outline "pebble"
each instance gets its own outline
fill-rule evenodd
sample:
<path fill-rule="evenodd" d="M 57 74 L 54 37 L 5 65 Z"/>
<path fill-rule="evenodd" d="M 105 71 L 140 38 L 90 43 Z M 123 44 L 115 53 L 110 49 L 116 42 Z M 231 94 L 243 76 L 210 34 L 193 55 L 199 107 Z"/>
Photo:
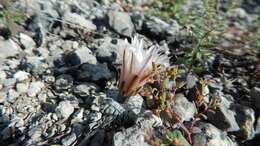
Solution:
<path fill-rule="evenodd" d="M 61 141 L 62 145 L 63 146 L 70 146 L 76 141 L 77 137 L 75 133 L 73 133 L 69 135 L 64 137 L 64 139 L 63 137 Z"/>
<path fill-rule="evenodd" d="M 19 82 L 29 79 L 29 76 L 30 74 L 24 71 L 19 71 L 14 74 L 14 78 Z"/>
<path fill-rule="evenodd" d="M 109 70 L 105 64 L 95 65 L 87 63 L 80 65 L 80 69 L 77 76 L 79 80 L 92 81 L 102 81 L 100 80 L 104 81 L 109 79 L 113 76 L 112 75 Z"/>
<path fill-rule="evenodd" d="M 197 143 L 210 146 L 237 146 L 237 144 L 231 140 L 232 139 L 228 137 L 227 133 L 223 132 L 211 124 L 210 123 L 206 123 L 200 122 L 199 124 L 198 122 L 198 127 L 202 130 L 201 132 L 196 134 L 196 137 L 193 138 L 194 143 Z M 205 139 L 206 139 L 206 143 L 205 144 Z"/>
<path fill-rule="evenodd" d="M 122 39 L 114 39 L 110 37 L 104 37 L 106 38 L 98 39 L 94 40 L 93 46 L 92 46 L 95 50 L 96 56 L 98 60 L 99 61 L 103 63 L 104 62 L 111 63 L 115 62 L 116 63 L 120 63 L 120 56 L 119 49 L 123 49 L 121 48 L 125 47 L 125 41 Z"/>
<path fill-rule="evenodd" d="M 14 103 L 13 102 L 17 99 L 15 98 L 19 97 L 19 93 L 14 90 L 15 89 L 11 89 L 8 91 L 7 98 L 8 102 Z"/>
<path fill-rule="evenodd" d="M 0 59 L 2 58 L 4 59 L 10 57 L 15 57 L 18 53 L 19 55 L 20 48 L 14 41 L 10 39 L 8 40 L 2 40 L 0 37 Z"/>
<path fill-rule="evenodd" d="M 73 91 L 73 93 L 77 95 L 78 96 L 82 97 L 86 97 L 96 92 L 97 91 L 99 91 L 99 87 L 93 83 L 84 83 L 86 84 L 81 84 L 74 86 Z"/>
<path fill-rule="evenodd" d="M 23 33 L 20 33 L 19 36 L 19 40 L 22 45 L 25 49 L 27 51 L 29 52 L 27 53 L 31 53 L 31 52 L 36 46 L 36 44 L 33 39 L 29 36 Z"/>
<path fill-rule="evenodd" d="M 18 83 L 17 82 L 16 87 L 17 92 L 21 94 L 22 93 L 26 93 L 28 91 L 29 87 L 29 83 Z"/>
<path fill-rule="evenodd" d="M 70 118 L 68 117 L 74 112 L 74 108 L 72 104 L 71 105 L 70 101 L 61 101 L 58 106 L 57 106 L 55 110 L 58 117 L 64 119 Z"/>
<path fill-rule="evenodd" d="M 12 78 L 9 78 L 2 80 L 2 83 L 5 88 L 10 88 L 14 87 L 15 83 L 16 83 L 16 79 Z"/>
<path fill-rule="evenodd" d="M 129 14 L 124 12 L 116 11 L 110 11 L 108 14 L 109 23 L 110 27 L 111 27 L 118 33 L 125 36 L 131 37 L 134 31 L 134 26 L 131 20 L 131 18 Z"/>
<path fill-rule="evenodd" d="M 239 104 L 233 104 L 230 108 L 236 112 L 236 120 L 241 128 L 237 131 L 233 133 L 238 137 L 240 141 L 249 140 L 253 138 L 255 134 L 254 124 L 256 119 L 255 118 L 255 113 L 253 109 Z"/>
<path fill-rule="evenodd" d="M 40 81 L 35 81 L 37 82 L 31 82 L 27 93 L 29 95 L 27 96 L 34 97 L 43 89 L 44 85 L 44 83 Z"/>
<path fill-rule="evenodd" d="M 6 93 L 1 91 L 0 92 L 0 103 L 4 103 L 5 102 L 7 97 L 6 98 Z"/>
<path fill-rule="evenodd" d="M 214 109 L 214 113 L 210 112 L 207 113 L 208 120 L 212 123 L 218 128 L 222 130 L 229 131 L 236 131 L 240 129 L 235 117 L 236 117 L 236 112 L 235 112 L 231 110 L 227 107 L 225 105 L 221 104 L 215 111 Z"/>
<path fill-rule="evenodd" d="M 58 91 L 63 91 L 68 89 L 72 87 L 73 83 L 73 79 L 72 76 L 65 74 L 63 74 L 57 77 L 54 86 L 55 84 L 55 89 Z"/>
<path fill-rule="evenodd" d="M 65 56 L 65 62 L 70 65 L 75 66 L 73 65 L 78 65 L 84 63 L 96 64 L 97 63 L 97 59 L 96 58 L 93 54 L 89 48 L 85 47 L 81 47 L 81 48 L 76 49 L 76 51 L 72 52 Z"/>
<path fill-rule="evenodd" d="M 72 117 L 71 123 L 75 123 L 82 122 L 83 121 L 83 117 L 84 109 L 82 108 L 80 109 L 79 110 L 74 113 L 76 114 L 73 114 L 73 119 Z"/>
<path fill-rule="evenodd" d="M 143 97 L 138 94 L 133 96 L 132 96 L 126 99 L 125 104 L 126 109 L 131 110 L 134 114 L 138 115 L 141 111 L 143 103 L 144 102 Z"/>
<path fill-rule="evenodd" d="M 174 98 L 176 109 L 180 116 L 183 122 L 184 121 L 189 121 L 197 111 L 196 107 L 194 106 L 196 105 L 188 101 L 186 97 L 182 94 L 176 94 Z"/>
<path fill-rule="evenodd" d="M 75 13 L 68 13 L 64 14 L 64 20 L 71 23 L 76 24 L 86 29 L 91 30 L 95 30 L 97 29 L 95 24 L 92 24 L 94 23 L 90 20 L 86 19 L 82 16 Z M 71 27 L 75 27 L 75 26 L 71 25 L 73 26 Z M 78 27 L 77 25 L 76 28 L 77 27 Z"/>
<path fill-rule="evenodd" d="M 4 72 L 6 71 L 0 70 L 0 80 L 6 79 L 7 78 L 7 74 Z"/>

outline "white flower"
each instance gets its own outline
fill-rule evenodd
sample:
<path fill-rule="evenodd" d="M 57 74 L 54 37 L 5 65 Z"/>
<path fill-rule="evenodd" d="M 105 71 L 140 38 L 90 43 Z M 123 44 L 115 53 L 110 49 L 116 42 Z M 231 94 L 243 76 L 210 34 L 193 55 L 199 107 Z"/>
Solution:
<path fill-rule="evenodd" d="M 138 40 L 137 36 L 135 36 L 132 40 L 130 45 L 126 40 L 126 47 L 121 50 L 120 51 L 122 59 L 122 63 L 120 76 L 119 85 L 120 94 L 125 97 L 131 96 L 132 95 L 136 93 L 136 91 L 146 83 L 148 78 L 153 74 L 153 70 L 152 65 L 153 63 L 168 66 L 169 64 L 169 59 L 166 55 L 162 54 L 157 46 L 151 46 L 148 50 L 144 50 L 143 45 L 143 40 Z"/>

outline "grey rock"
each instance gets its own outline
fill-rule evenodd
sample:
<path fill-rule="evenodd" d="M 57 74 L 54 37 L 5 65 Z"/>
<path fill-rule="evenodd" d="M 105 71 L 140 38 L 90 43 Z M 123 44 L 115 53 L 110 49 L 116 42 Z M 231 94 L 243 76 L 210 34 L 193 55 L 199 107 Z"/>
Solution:
<path fill-rule="evenodd" d="M 10 127 L 6 126 L 8 127 L 3 128 L 3 130 L 1 130 L 0 134 L 3 140 L 5 140 L 11 137 L 12 133 L 12 129 L 11 131 Z"/>
<path fill-rule="evenodd" d="M 36 48 L 38 49 L 34 51 L 38 53 L 36 54 L 40 54 L 38 55 L 44 58 L 49 58 L 50 56 L 49 55 L 50 53 L 48 49 L 44 47 L 38 47 L 40 48 Z"/>
<path fill-rule="evenodd" d="M 28 136 L 29 136 L 31 141 L 27 142 L 30 143 L 36 143 L 40 141 L 41 139 L 42 134 L 42 130 L 40 125 L 38 125 L 32 128 L 28 131 Z"/>
<path fill-rule="evenodd" d="M 91 103 L 91 105 L 90 109 L 93 111 L 100 111 L 100 103 L 99 102 L 100 98 L 95 97 L 97 98 L 94 97 Z"/>
<path fill-rule="evenodd" d="M 74 108 L 72 104 L 71 105 L 70 101 L 61 101 L 58 106 L 57 106 L 55 110 L 58 117 L 64 119 L 70 118 L 68 117 L 74 112 Z"/>
<path fill-rule="evenodd" d="M 104 37 L 106 38 L 94 40 L 93 44 L 92 45 L 94 46 L 92 46 L 95 50 L 96 55 L 98 60 L 101 62 L 106 62 L 110 63 L 114 62 L 119 63 L 120 59 L 119 49 L 122 49 L 124 47 L 125 43 L 125 41 L 121 39 L 113 39 L 110 37 Z"/>
<path fill-rule="evenodd" d="M 244 8 L 248 13 L 252 13 L 259 14 L 260 10 L 260 5 L 259 7 L 260 1 L 258 0 L 243 0 L 242 3 L 242 8 Z"/>
<path fill-rule="evenodd" d="M 1 70 L 0 71 L 0 80 L 6 79 L 7 77 L 7 75 L 5 71 Z"/>
<path fill-rule="evenodd" d="M 199 133 L 193 133 L 192 135 L 193 145 L 196 146 L 206 146 L 207 141 L 206 136 L 203 135 L 205 134 Z"/>
<path fill-rule="evenodd" d="M 143 14 L 144 13 L 142 13 L 139 11 L 134 11 L 131 16 L 132 20 L 136 30 L 141 31 L 143 24 L 144 18 L 145 18 Z"/>
<path fill-rule="evenodd" d="M 155 1 L 153 0 L 129 0 L 128 2 L 136 7 L 143 7 L 145 5 L 150 5 Z"/>
<path fill-rule="evenodd" d="M 55 7 L 55 3 L 54 3 L 51 1 L 46 1 L 43 3 L 37 0 L 36 1 L 32 1 L 29 6 L 30 7 L 35 8 L 31 10 L 30 8 L 28 11 L 28 12 L 31 16 L 32 15 L 31 13 L 35 14 L 33 13 L 36 13 L 33 11 L 37 10 L 41 10 L 45 16 L 46 15 L 49 16 L 51 18 L 59 18 L 59 13 L 54 9 L 56 8 L 57 10 L 57 7 Z M 25 5 L 24 7 L 28 8 L 28 4 L 23 4 Z M 23 3 L 22 4 L 19 3 L 21 6 Z M 34 29 L 36 29 L 35 27 Z"/>
<path fill-rule="evenodd" d="M 260 113 L 260 88 L 256 87 L 255 87 L 251 89 L 250 94 L 251 98 L 254 100 L 254 104 Z"/>
<path fill-rule="evenodd" d="M 75 133 L 71 133 L 71 134 L 65 137 L 61 140 L 62 146 L 69 146 L 74 145 L 72 144 L 76 141 L 77 137 Z"/>
<path fill-rule="evenodd" d="M 17 98 L 19 97 L 19 93 L 17 93 L 14 89 L 10 89 L 8 92 L 7 97 L 8 102 L 9 102 L 13 103 L 16 99 Z"/>
<path fill-rule="evenodd" d="M 40 94 L 36 97 L 40 100 L 39 101 L 43 102 L 47 102 L 46 101 L 49 96 L 48 95 L 48 91 L 47 93 L 45 92 L 40 92 L 42 93 L 38 93 Z M 50 107 L 48 107 L 48 104 L 44 104 L 46 105 L 42 107 L 44 108 L 48 111 L 53 111 L 55 110 L 50 110 Z"/>
<path fill-rule="evenodd" d="M 145 138 L 146 132 L 148 129 L 152 129 L 155 121 L 153 114 L 149 116 L 143 117 L 139 117 L 138 122 L 139 123 L 135 125 L 120 132 L 115 133 L 113 137 L 114 141 L 114 146 L 136 146 L 134 145 L 142 146 L 146 146 L 150 145 L 146 142 Z"/>
<path fill-rule="evenodd" d="M 7 97 L 6 92 L 4 92 L 0 91 L 0 103 L 4 103 L 5 102 Z"/>
<path fill-rule="evenodd" d="M 104 144 L 105 134 L 105 130 L 98 130 L 96 134 L 95 134 L 91 140 L 90 145 L 93 146 L 103 146 Z"/>
<path fill-rule="evenodd" d="M 18 71 L 14 74 L 14 78 L 19 82 L 29 79 L 29 76 L 30 74 L 24 71 Z"/>
<path fill-rule="evenodd" d="M 91 30 L 95 30 L 97 29 L 95 24 L 92 23 L 92 21 L 86 19 L 80 15 L 79 15 L 75 13 L 65 13 L 64 16 L 64 21 L 70 22 L 70 23 L 78 25 L 86 29 Z M 73 26 L 71 27 L 75 27 L 75 26 L 71 25 Z M 77 25 L 76 28 L 77 27 L 78 27 Z"/>
<path fill-rule="evenodd" d="M 64 51 L 71 51 L 73 49 L 78 49 L 79 47 L 79 43 L 74 41 L 68 40 L 67 40 L 63 42 L 62 46 L 61 46 Z"/>
<path fill-rule="evenodd" d="M 32 53 L 32 51 L 36 46 L 36 44 L 33 39 L 29 36 L 23 33 L 20 33 L 19 36 L 19 40 L 22 45 L 25 49 L 26 52 L 28 53 Z"/>
<path fill-rule="evenodd" d="M 88 117 L 90 122 L 93 123 L 100 121 L 102 117 L 102 113 L 98 112 L 92 112 L 88 115 L 90 116 Z M 91 126 L 91 124 L 89 125 Z M 93 128 L 91 128 L 91 129 L 92 129 Z"/>
<path fill-rule="evenodd" d="M 237 146 L 237 144 L 230 139 L 227 135 L 227 133 L 223 132 L 209 123 L 204 123 L 200 122 L 198 125 L 198 127 L 202 130 L 201 133 L 196 133 L 194 138 L 193 136 L 193 139 L 194 143 L 205 144 L 207 145 L 204 146 Z M 206 143 L 205 143 L 205 139 L 207 140 Z"/>
<path fill-rule="evenodd" d="M 214 113 L 212 112 L 208 112 L 207 114 L 208 120 L 212 123 L 218 128 L 222 130 L 229 131 L 236 131 L 240 129 L 235 117 L 236 115 L 237 114 L 233 111 L 229 109 L 225 105 L 221 104 L 215 111 L 214 109 Z"/>
<path fill-rule="evenodd" d="M 106 80 L 110 79 L 112 76 L 106 65 L 104 64 L 92 65 L 94 64 L 85 63 L 80 66 L 80 69 L 78 73 L 78 76 L 77 76 L 79 80 L 89 81 L 93 81 Z"/>
<path fill-rule="evenodd" d="M 192 103 L 188 101 L 186 97 L 182 94 L 176 94 L 174 98 L 176 109 L 180 116 L 183 122 L 184 121 L 188 121 L 192 118 L 193 118 L 194 115 L 197 111 L 195 104 Z"/>
<path fill-rule="evenodd" d="M 31 82 L 29 86 L 28 93 L 27 91 L 28 96 L 33 97 L 35 97 L 39 92 L 40 94 L 40 92 L 44 87 L 45 86 L 43 82 L 39 81 L 35 81 L 37 82 Z"/>
<path fill-rule="evenodd" d="M 1 83 L 2 81 L 3 86 L 6 88 L 13 88 L 16 82 L 16 79 L 12 78 L 8 78 L 0 81 Z"/>
<path fill-rule="evenodd" d="M 104 98 L 101 104 L 101 109 L 102 113 L 107 115 L 111 115 L 115 117 L 119 116 L 120 115 L 124 112 L 126 111 L 124 107 L 120 104 L 114 100 L 110 98 L 106 98 L 105 100 Z"/>
<path fill-rule="evenodd" d="M 67 64 L 74 65 L 78 65 L 84 63 L 96 64 L 97 63 L 97 59 L 96 58 L 93 54 L 90 49 L 86 47 L 82 47 L 73 52 L 68 54 L 68 55 L 65 56 L 65 60 Z"/>
<path fill-rule="evenodd" d="M 235 132 L 234 132 L 237 137 L 239 137 L 239 140 L 243 141 L 244 140 L 249 140 L 253 138 L 255 134 L 254 124 L 255 122 L 255 118 L 254 114 L 255 114 L 254 110 L 248 107 L 241 105 L 237 104 L 233 104 L 232 106 L 231 104 L 231 109 L 235 111 L 236 113 L 236 122 L 237 120 L 239 127 L 240 125 L 240 130 Z"/>
<path fill-rule="evenodd" d="M 77 137 L 81 135 L 83 130 L 83 125 L 80 123 L 74 123 L 72 126 L 72 132 L 74 132 L 75 133 Z"/>
<path fill-rule="evenodd" d="M 141 134 L 137 133 L 137 131 L 135 130 L 130 131 L 132 132 L 127 132 L 127 134 L 120 133 L 116 133 L 114 136 L 114 146 L 121 146 L 134 145 L 138 145 L 143 146 L 143 145 L 147 146 L 149 145 L 145 143 L 141 140 L 145 138 L 139 138 Z M 130 134 L 128 133 L 131 133 L 133 135 L 138 135 L 133 138 L 132 137 L 134 136 L 129 136 Z M 126 137 L 131 137 L 127 139 L 126 138 Z M 139 130 L 138 132 L 140 132 Z M 126 135 L 128 136 L 125 136 Z"/>
<path fill-rule="evenodd" d="M 114 100 L 110 98 L 102 97 L 101 96 L 99 100 L 100 102 L 100 111 L 102 114 L 102 122 L 97 125 L 99 125 L 98 127 L 105 127 L 111 124 L 112 122 L 121 125 L 125 123 L 129 123 L 133 122 L 133 118 L 132 120 L 130 116 L 129 116 L 127 111 L 125 110 L 123 106 Z M 96 125 L 98 124 L 96 123 L 91 122 L 91 125 L 97 127 Z M 89 117 L 91 117 L 90 115 Z"/>
<path fill-rule="evenodd" d="M 2 40 L 0 37 L 0 59 L 2 58 L 4 59 L 10 57 L 14 57 L 19 54 L 20 48 L 14 41 L 10 39 L 8 40 Z"/>
<path fill-rule="evenodd" d="M 16 59 L 12 58 L 14 59 L 10 59 L 6 60 L 6 63 L 10 69 L 14 69 L 18 68 L 19 64 L 20 66 L 20 61 Z"/>
<path fill-rule="evenodd" d="M 142 108 L 143 102 L 144 101 L 142 97 L 143 96 L 141 96 L 138 94 L 136 94 L 136 95 L 128 97 L 125 102 L 125 103 L 124 107 L 128 110 L 131 110 L 135 115 L 136 113 L 136 115 L 140 113 Z"/>
<path fill-rule="evenodd" d="M 195 86 L 196 86 L 197 81 L 198 83 L 198 79 L 195 75 L 191 74 L 188 74 L 186 78 L 187 84 L 187 88 L 190 89 L 194 87 Z"/>
<path fill-rule="evenodd" d="M 27 72 L 33 73 L 34 75 L 38 76 L 46 71 L 46 69 L 48 66 L 45 62 L 45 58 L 41 57 L 35 56 L 28 57 L 27 55 L 26 59 L 21 62 L 21 68 Z"/>
<path fill-rule="evenodd" d="M 70 101 L 70 104 L 74 106 L 72 107 L 78 107 L 79 101 L 76 96 L 75 96 L 71 94 L 66 94 L 60 93 L 59 99 L 60 98 L 62 100 Z"/>
<path fill-rule="evenodd" d="M 98 86 L 92 83 L 86 83 L 84 84 L 77 85 L 73 87 L 73 93 L 78 96 L 82 97 L 86 97 L 94 93 L 100 89 L 97 87 Z"/>
<path fill-rule="evenodd" d="M 46 75 L 48 76 L 43 76 L 44 81 L 47 83 L 51 84 L 55 82 L 55 77 L 51 75 Z"/>
<path fill-rule="evenodd" d="M 179 23 L 178 25 L 177 21 L 172 20 L 170 24 L 164 21 L 157 17 L 152 16 L 148 16 L 144 18 L 146 19 L 145 20 L 143 26 L 143 31 L 144 31 L 152 37 L 155 38 L 159 38 L 161 40 L 171 38 L 171 39 L 178 35 L 180 28 Z"/>
<path fill-rule="evenodd" d="M 111 9 L 111 10 L 118 11 L 124 11 L 124 10 L 120 4 L 116 3 L 113 3 L 110 5 Z"/>
<path fill-rule="evenodd" d="M 24 117 L 21 113 L 21 115 L 18 114 L 14 115 L 14 113 L 10 124 L 8 125 L 11 126 L 12 125 L 18 128 L 19 127 L 25 126 L 24 125 L 25 123 L 23 119 Z"/>
<path fill-rule="evenodd" d="M 181 7 L 183 11 L 188 12 L 190 10 L 195 10 L 195 9 L 200 11 L 198 12 L 203 12 L 205 11 L 205 7 L 203 1 L 201 0 L 197 0 L 195 1 L 191 0 L 187 0 Z"/>
<path fill-rule="evenodd" d="M 114 29 L 117 33 L 122 34 L 120 35 L 131 37 L 134 31 L 134 26 L 131 20 L 131 18 L 128 13 L 116 11 L 109 11 L 108 14 L 109 23 L 110 27 Z"/>
<path fill-rule="evenodd" d="M 15 105 L 14 107 L 16 111 L 19 111 L 19 113 L 27 114 L 31 113 L 34 114 L 32 113 L 37 113 L 39 110 L 41 106 L 39 103 L 38 99 L 33 97 L 31 98 L 27 96 L 20 96 L 20 97 L 16 99 Z"/>
<path fill-rule="evenodd" d="M 221 102 L 221 104 L 222 104 L 227 107 L 231 107 L 230 106 L 234 101 L 234 99 L 231 95 L 227 94 L 222 93 L 224 92 L 218 91 L 216 93 L 219 98 L 220 98 Z"/>
<path fill-rule="evenodd" d="M 64 132 L 66 129 L 66 125 L 64 124 L 59 124 L 61 125 L 57 125 L 57 130 L 60 132 Z"/>
<path fill-rule="evenodd" d="M 83 117 L 84 109 L 80 108 L 82 109 L 80 109 L 74 113 L 72 118 L 71 123 L 75 123 L 82 122 L 83 121 Z"/>
<path fill-rule="evenodd" d="M 63 75 L 58 76 L 56 80 L 54 86 L 55 84 L 55 89 L 58 91 L 62 91 L 67 90 L 72 87 L 73 83 L 73 79 L 72 76 L 65 74 L 61 74 Z"/>
<path fill-rule="evenodd" d="M 244 19 L 248 20 L 249 18 L 247 17 L 249 17 L 246 11 L 242 8 L 237 8 L 230 10 L 227 14 L 228 16 L 234 19 Z"/>
<path fill-rule="evenodd" d="M 119 94 L 119 91 L 117 86 L 113 87 L 111 87 L 106 93 L 106 94 L 108 97 L 113 99 L 117 101 L 120 101 L 121 96 L 120 98 Z"/>
<path fill-rule="evenodd" d="M 51 125 L 53 126 L 48 127 L 46 131 L 46 132 L 43 133 L 43 135 L 45 138 L 49 138 L 53 137 L 56 133 L 57 129 L 57 126 L 55 125 Z"/>

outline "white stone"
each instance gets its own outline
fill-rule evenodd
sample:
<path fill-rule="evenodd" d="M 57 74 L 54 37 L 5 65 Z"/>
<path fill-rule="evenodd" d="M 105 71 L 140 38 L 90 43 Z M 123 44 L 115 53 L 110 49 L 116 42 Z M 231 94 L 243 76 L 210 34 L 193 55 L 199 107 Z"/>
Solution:
<path fill-rule="evenodd" d="M 16 85 L 16 89 L 18 93 L 26 93 L 28 91 L 29 87 L 29 83 L 17 83 Z"/>
<path fill-rule="evenodd" d="M 39 81 L 35 82 L 33 82 L 30 84 L 28 92 L 27 91 L 28 96 L 33 97 L 34 97 L 41 91 L 44 86 L 44 83 L 43 83 Z"/>
<path fill-rule="evenodd" d="M 84 29 L 95 30 L 97 29 L 95 24 L 92 23 L 92 21 L 86 19 L 80 15 L 79 15 L 75 13 L 68 13 L 64 14 L 64 20 L 71 23 L 78 25 L 81 25 L 76 27 L 81 27 L 79 26 L 86 28 Z"/>
<path fill-rule="evenodd" d="M 20 49 L 20 48 L 14 41 L 10 39 L 8 40 L 4 40 L 0 39 L 0 58 L 14 57 L 15 56 L 19 53 Z"/>
<path fill-rule="evenodd" d="M 6 75 L 5 71 L 0 70 L 0 80 L 6 79 L 7 75 Z"/>
<path fill-rule="evenodd" d="M 18 81 L 23 81 L 28 79 L 30 74 L 24 71 L 19 71 L 14 74 L 14 78 Z"/>
<path fill-rule="evenodd" d="M 74 108 L 72 104 L 71 105 L 70 101 L 61 101 L 58 106 L 57 106 L 55 111 L 56 111 L 57 116 L 60 118 L 66 119 L 74 112 Z"/>
<path fill-rule="evenodd" d="M 21 43 L 24 47 L 27 52 L 28 50 L 28 54 L 30 52 L 35 48 L 36 44 L 33 39 L 29 36 L 25 34 L 21 33 L 20 32 L 19 39 Z"/>

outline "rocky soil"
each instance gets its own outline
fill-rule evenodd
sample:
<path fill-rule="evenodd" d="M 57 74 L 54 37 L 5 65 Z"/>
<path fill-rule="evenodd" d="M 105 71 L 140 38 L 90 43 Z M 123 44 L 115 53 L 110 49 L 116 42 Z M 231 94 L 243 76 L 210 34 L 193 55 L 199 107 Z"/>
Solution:
<path fill-rule="evenodd" d="M 163 121 L 146 108 L 145 98 L 138 94 L 129 98 L 122 103 L 118 94 L 117 80 L 119 76 L 120 58 L 118 49 L 123 48 L 125 39 L 130 39 L 133 35 L 137 34 L 145 40 L 145 47 L 156 44 L 171 57 L 171 64 L 176 65 L 185 54 L 185 48 L 189 48 L 193 42 L 182 34 L 187 31 L 178 19 L 164 19 L 147 11 L 153 0 L 135 0 L 120 1 L 101 0 L 97 1 L 91 0 L 17 0 L 7 3 L 0 1 L 0 10 L 7 8 L 12 12 L 20 10 L 24 15 L 22 21 L 12 23 L 12 15 L 8 15 L 9 24 L 0 20 L 0 145 L 6 146 L 57 145 L 67 146 L 76 145 L 83 146 L 87 145 L 94 146 L 112 145 L 117 146 L 145 146 L 149 145 L 145 139 L 147 130 L 159 128 Z M 200 78 L 208 78 L 213 81 L 206 87 L 208 94 L 218 95 L 221 100 L 221 104 L 214 113 L 207 113 L 207 118 L 198 122 L 192 138 L 195 146 L 255 146 L 260 145 L 260 77 L 259 40 L 255 41 L 248 36 L 260 33 L 260 24 L 257 28 L 254 22 L 259 22 L 260 6 L 260 0 L 252 1 L 243 0 L 240 6 L 229 11 L 225 9 L 229 3 L 225 1 L 221 2 L 222 10 L 227 18 L 224 23 L 226 32 L 217 46 L 207 48 L 211 57 L 204 61 L 209 70 L 199 73 L 190 74 L 187 78 L 189 87 L 183 92 L 178 93 L 175 100 L 177 109 L 185 123 L 193 117 L 197 110 L 190 98 L 190 93 Z M 202 0 L 188 0 L 182 8 L 186 10 L 193 7 L 203 8 Z"/>

